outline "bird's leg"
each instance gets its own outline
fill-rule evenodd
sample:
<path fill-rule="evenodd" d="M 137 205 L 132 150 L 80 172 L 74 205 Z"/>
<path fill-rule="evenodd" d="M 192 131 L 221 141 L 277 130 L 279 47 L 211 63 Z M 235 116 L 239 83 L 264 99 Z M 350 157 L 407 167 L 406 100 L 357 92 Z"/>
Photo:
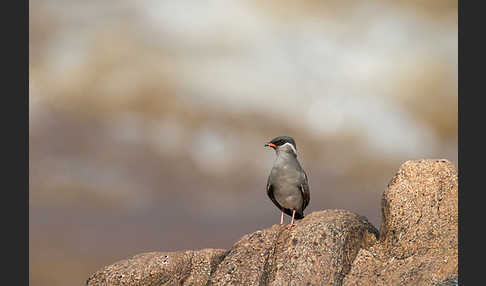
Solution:
<path fill-rule="evenodd" d="M 280 225 L 284 224 L 283 223 L 284 211 L 282 207 L 281 212 L 281 216 Z"/>
<path fill-rule="evenodd" d="M 294 209 L 292 212 L 292 217 L 291 222 L 289 226 L 289 230 L 293 225 L 294 221 L 294 218 L 296 210 Z"/>

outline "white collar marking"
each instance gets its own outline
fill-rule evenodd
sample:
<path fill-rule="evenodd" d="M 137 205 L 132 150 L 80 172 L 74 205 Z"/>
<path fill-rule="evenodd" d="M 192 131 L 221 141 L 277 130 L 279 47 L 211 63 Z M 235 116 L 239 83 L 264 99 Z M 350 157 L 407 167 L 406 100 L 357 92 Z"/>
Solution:
<path fill-rule="evenodd" d="M 297 155 L 297 152 L 295 148 L 291 143 L 288 142 L 280 146 L 282 147 L 288 145 L 290 146 L 294 153 L 295 154 Z"/>

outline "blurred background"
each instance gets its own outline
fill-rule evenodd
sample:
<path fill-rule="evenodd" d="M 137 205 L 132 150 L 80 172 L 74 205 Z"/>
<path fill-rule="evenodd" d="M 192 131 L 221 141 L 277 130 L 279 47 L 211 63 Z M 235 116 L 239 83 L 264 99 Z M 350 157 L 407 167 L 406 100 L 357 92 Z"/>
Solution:
<path fill-rule="evenodd" d="M 300 160 L 310 179 L 311 201 L 305 213 L 326 209 L 347 209 L 365 216 L 379 229 L 381 218 L 380 197 L 401 163 L 409 159 L 444 158 L 457 163 L 458 54 L 457 1 L 222 1 L 172 1 L 40 0 L 30 2 L 30 65 L 30 142 L 29 259 L 30 285 L 83 285 L 90 274 L 106 265 L 142 252 L 211 248 L 229 248 L 243 235 L 279 223 L 281 213 L 266 196 L 265 185 L 275 157 L 274 151 L 263 147 L 264 143 L 280 134 L 295 137 Z"/>

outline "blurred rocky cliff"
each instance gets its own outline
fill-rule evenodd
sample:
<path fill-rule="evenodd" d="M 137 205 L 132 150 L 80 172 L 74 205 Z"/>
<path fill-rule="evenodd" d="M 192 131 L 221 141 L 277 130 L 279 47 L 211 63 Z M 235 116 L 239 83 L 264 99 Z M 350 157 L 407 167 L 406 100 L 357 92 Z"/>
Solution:
<path fill-rule="evenodd" d="M 348 209 L 365 216 L 376 226 L 380 225 L 380 200 L 383 189 L 399 163 L 412 158 L 445 158 L 457 162 L 457 1 L 366 2 L 318 1 L 284 2 L 280 1 L 137 1 L 72 1 L 41 0 L 30 2 L 29 84 L 30 92 L 30 159 L 29 268 L 31 285 L 69 285 L 73 281 L 83 282 L 89 273 L 117 259 L 146 251 L 228 247 L 242 235 L 279 222 L 279 212 L 265 195 L 265 183 L 275 155 L 262 144 L 277 135 L 290 135 L 296 139 L 300 160 L 310 178 L 311 200 L 306 213 L 323 209 Z"/>

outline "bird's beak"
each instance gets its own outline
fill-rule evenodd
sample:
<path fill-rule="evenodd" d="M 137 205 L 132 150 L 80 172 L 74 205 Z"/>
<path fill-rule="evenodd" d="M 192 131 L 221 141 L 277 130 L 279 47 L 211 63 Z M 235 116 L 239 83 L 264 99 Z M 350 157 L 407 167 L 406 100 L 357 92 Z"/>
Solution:
<path fill-rule="evenodd" d="M 271 147 L 275 149 L 278 147 L 274 144 L 272 143 L 265 143 L 265 145 L 263 146 L 267 147 Z"/>

